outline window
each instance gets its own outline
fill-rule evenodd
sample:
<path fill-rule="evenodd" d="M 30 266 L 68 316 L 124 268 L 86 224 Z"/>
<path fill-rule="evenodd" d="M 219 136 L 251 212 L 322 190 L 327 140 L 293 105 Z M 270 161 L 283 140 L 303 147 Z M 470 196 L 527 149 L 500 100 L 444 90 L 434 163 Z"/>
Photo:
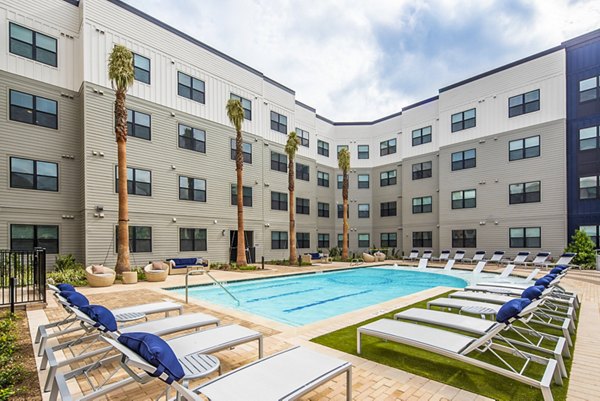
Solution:
<path fill-rule="evenodd" d="M 343 234 L 338 234 L 337 247 L 339 248 L 343 248 Z M 349 246 L 349 232 L 347 235 L 347 242 Z"/>
<path fill-rule="evenodd" d="M 133 55 L 134 77 L 135 80 L 148 84 L 150 84 L 150 59 L 134 53 Z"/>
<path fill-rule="evenodd" d="M 370 205 L 368 204 L 359 204 L 358 207 L 358 218 L 369 218 L 370 216 Z"/>
<path fill-rule="evenodd" d="M 337 147 L 337 151 L 336 153 L 339 160 L 339 154 L 342 148 L 343 149 L 349 150 L 349 146 L 347 145 L 338 145 Z"/>
<path fill-rule="evenodd" d="M 359 174 L 358 177 L 358 188 L 361 189 L 365 189 L 369 188 L 369 175 L 367 174 Z"/>
<path fill-rule="evenodd" d="M 251 207 L 253 206 L 252 201 L 253 203 L 253 194 L 252 187 L 249 187 L 243 186 L 243 206 L 247 207 Z M 232 184 L 231 187 L 231 205 L 237 206 L 237 184 Z"/>
<path fill-rule="evenodd" d="M 309 167 L 310 166 L 299 163 L 295 163 L 296 174 L 296 178 L 300 180 L 309 181 L 310 181 L 310 172 Z"/>
<path fill-rule="evenodd" d="M 391 202 L 382 202 L 380 205 L 380 216 L 383 217 L 396 216 L 397 214 L 397 204 L 396 200 Z"/>
<path fill-rule="evenodd" d="M 426 127 L 415 130 L 412 131 L 412 146 L 416 146 L 427 143 L 431 142 L 432 138 L 432 129 L 431 125 Z"/>
<path fill-rule="evenodd" d="M 152 252 L 152 228 L 147 226 L 129 226 L 129 247 L 130 252 L 135 253 L 148 252 Z M 115 244 L 118 244 L 118 227 L 116 227 L 116 240 Z"/>
<path fill-rule="evenodd" d="M 337 175 L 337 189 L 342 189 L 343 187 L 343 175 Z"/>
<path fill-rule="evenodd" d="M 412 179 L 415 180 L 421 179 L 428 178 L 432 177 L 432 163 L 433 162 L 429 161 L 427 162 L 417 163 L 412 165 Z"/>
<path fill-rule="evenodd" d="M 244 142 L 242 142 L 242 148 L 243 162 L 248 164 L 252 164 L 252 144 Z M 231 139 L 230 143 L 231 147 L 231 160 L 236 160 L 236 155 L 237 151 L 236 146 L 236 139 Z"/>
<path fill-rule="evenodd" d="M 300 249 L 309 249 L 310 247 L 310 233 L 303 232 L 299 232 L 297 233 L 296 234 L 297 244 L 297 248 Z"/>
<path fill-rule="evenodd" d="M 271 170 L 273 170 L 282 172 L 286 173 L 287 171 L 287 156 L 284 154 L 277 153 L 272 151 L 271 154 Z"/>
<path fill-rule="evenodd" d="M 596 76 L 590 78 L 579 81 L 579 101 L 583 102 L 596 99 L 598 98 L 598 77 Z"/>
<path fill-rule="evenodd" d="M 205 82 L 196 78 L 190 76 L 181 72 L 178 72 L 178 95 L 192 100 L 204 104 L 205 102 Z"/>
<path fill-rule="evenodd" d="M 509 161 L 511 161 L 528 158 L 537 157 L 540 155 L 540 136 L 534 136 L 526 138 L 515 140 L 509 142 Z"/>
<path fill-rule="evenodd" d="M 300 145 L 302 146 L 309 147 L 309 132 L 301 129 L 300 128 L 296 128 L 295 133 L 296 131 L 297 136 L 300 141 Z"/>
<path fill-rule="evenodd" d="M 17 55 L 21 56 L 49 65 L 57 67 L 57 40 L 51 37 L 10 22 L 10 52 Z"/>
<path fill-rule="evenodd" d="M 47 162 L 10 157 L 10 187 L 28 189 L 48 191 L 58 191 L 58 163 Z"/>
<path fill-rule="evenodd" d="M 232 93 L 230 95 L 230 99 L 238 100 L 241 104 L 243 109 L 244 115 L 244 119 L 248 120 L 252 120 L 252 102 L 249 100 L 240 96 L 239 96 Z"/>
<path fill-rule="evenodd" d="M 329 143 L 319 140 L 317 142 L 317 150 L 319 155 L 322 155 L 326 157 L 329 157 Z"/>
<path fill-rule="evenodd" d="M 272 191 L 271 194 L 271 209 L 274 210 L 278 210 L 287 211 L 288 209 L 288 197 L 287 193 L 283 193 Z"/>
<path fill-rule="evenodd" d="M 317 182 L 318 186 L 327 187 L 329 187 L 329 173 L 321 172 L 322 171 L 317 171 Z"/>
<path fill-rule="evenodd" d="M 279 132 L 283 134 L 287 134 L 287 117 L 276 112 L 272 111 L 270 112 L 271 126 L 271 130 L 273 130 Z"/>
<path fill-rule="evenodd" d="M 201 202 L 206 202 L 206 181 L 203 179 L 193 178 L 191 177 L 179 176 L 179 199 L 184 200 L 189 200 Z"/>
<path fill-rule="evenodd" d="M 417 248 L 427 248 L 432 247 L 432 232 L 430 231 L 425 231 L 423 232 L 413 232 L 412 235 L 412 241 L 413 243 L 412 247 Z"/>
<path fill-rule="evenodd" d="M 432 199 L 431 195 L 426 197 L 412 198 L 412 210 L 413 214 L 426 213 L 431 213 L 432 211 Z"/>
<path fill-rule="evenodd" d="M 130 136 L 148 140 L 152 139 L 151 138 L 151 119 L 150 115 L 140 112 L 128 109 L 127 110 L 127 135 Z M 181 134 L 181 124 L 180 126 L 180 136 Z"/>
<path fill-rule="evenodd" d="M 10 119 L 14 121 L 22 122 L 49 128 L 57 129 L 58 125 L 57 112 L 58 106 L 56 101 L 13 90 L 10 90 Z"/>
<path fill-rule="evenodd" d="M 202 153 L 206 153 L 206 135 L 205 131 L 200 129 L 194 128 L 181 124 L 179 124 L 178 128 L 179 132 L 178 139 L 178 146 L 181 148 L 190 150 Z"/>
<path fill-rule="evenodd" d="M 476 149 L 469 149 L 469 150 L 457 152 L 451 154 L 451 167 L 452 171 L 454 171 L 476 167 Z"/>
<path fill-rule="evenodd" d="M 144 196 L 151 196 L 151 171 L 127 167 L 127 188 L 128 194 Z M 116 186 L 116 191 L 118 194 L 118 166 L 115 166 Z"/>
<path fill-rule="evenodd" d="M 392 170 L 390 171 L 381 172 L 380 175 L 380 185 L 381 187 L 394 185 L 397 183 L 397 174 L 396 170 Z"/>
<path fill-rule="evenodd" d="M 309 215 L 310 213 L 310 200 L 305 198 L 298 198 L 297 196 L 296 201 L 296 213 L 298 214 L 302 214 Z"/>
<path fill-rule="evenodd" d="M 532 203 L 536 202 L 540 202 L 540 195 L 541 181 L 534 181 L 536 182 L 531 182 L 512 184 L 509 185 L 509 204 Z"/>
<path fill-rule="evenodd" d="M 284 231 L 273 231 L 271 234 L 271 243 L 272 241 L 271 248 L 274 249 L 287 249 L 288 247 L 288 233 Z"/>
<path fill-rule="evenodd" d="M 207 251 L 207 229 L 191 228 L 179 228 L 180 238 L 180 252 L 191 251 Z"/>
<path fill-rule="evenodd" d="M 541 227 L 525 227 L 521 228 L 509 228 L 509 239 L 511 248 L 541 248 Z"/>
<path fill-rule="evenodd" d="M 581 177 L 579 180 L 579 186 L 580 192 L 579 199 L 583 200 L 586 199 L 600 199 L 600 187 L 599 189 L 600 177 L 598 176 L 589 176 L 587 177 Z"/>
<path fill-rule="evenodd" d="M 579 147 L 580 151 L 592 149 L 600 148 L 599 127 L 595 126 L 596 127 L 591 127 L 583 128 L 579 130 Z"/>
<path fill-rule="evenodd" d="M 476 230 L 470 229 L 465 230 L 452 230 L 452 248 L 476 248 Z"/>
<path fill-rule="evenodd" d="M 532 91 L 509 98 L 508 102 L 509 108 L 509 118 L 536 111 L 540 110 L 540 93 L 539 89 Z"/>
<path fill-rule="evenodd" d="M 369 248 L 370 246 L 370 234 L 366 233 L 359 233 L 358 236 L 358 247 L 361 248 Z"/>
<path fill-rule="evenodd" d="M 476 208 L 476 190 L 472 189 L 470 190 L 453 191 L 451 195 L 452 209 Z"/>
<path fill-rule="evenodd" d="M 330 246 L 330 238 L 329 234 L 318 234 L 318 248 L 323 248 L 328 249 Z"/>
<path fill-rule="evenodd" d="M 34 248 L 39 247 L 45 248 L 48 254 L 59 254 L 59 227 L 56 225 L 33 225 L 11 224 L 11 233 L 10 246 L 12 250 L 23 251 L 32 251 Z"/>
<path fill-rule="evenodd" d="M 330 218 L 329 209 L 329 203 L 326 203 L 318 202 L 318 217 Z"/>
<path fill-rule="evenodd" d="M 476 126 L 476 109 L 471 109 L 451 115 L 451 132 L 455 132 L 466 129 L 471 128 Z"/>
<path fill-rule="evenodd" d="M 358 145 L 358 159 L 369 159 L 369 145 Z"/>
<path fill-rule="evenodd" d="M 383 156 L 396 153 L 396 138 L 380 142 L 380 156 Z"/>
<path fill-rule="evenodd" d="M 397 233 L 382 233 L 381 232 L 380 237 L 381 248 L 393 248 L 397 247 Z"/>
<path fill-rule="evenodd" d="M 597 226 L 580 226 L 579 229 L 584 231 L 596 245 L 596 249 L 600 249 L 600 225 L 595 225 Z"/>
<path fill-rule="evenodd" d="M 342 217 L 343 219 L 343 204 L 338 204 L 337 207 L 337 217 L 341 219 Z M 348 204 L 347 212 L 347 216 L 349 219 L 350 213 L 350 207 Z"/>

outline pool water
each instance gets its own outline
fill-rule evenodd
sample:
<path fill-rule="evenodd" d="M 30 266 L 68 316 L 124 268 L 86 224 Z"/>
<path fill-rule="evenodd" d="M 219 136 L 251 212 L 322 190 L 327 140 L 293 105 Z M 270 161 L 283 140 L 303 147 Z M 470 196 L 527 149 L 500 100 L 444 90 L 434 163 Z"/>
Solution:
<path fill-rule="evenodd" d="M 226 284 L 226 288 L 241 301 L 239 307 L 227 293 L 216 285 L 189 287 L 189 297 L 242 310 L 293 326 L 300 326 L 314 322 L 438 286 L 463 288 L 468 284 L 464 279 L 447 275 L 419 271 L 379 268 L 361 268 L 349 270 L 245 281 Z M 172 291 L 183 294 L 186 290 L 179 288 Z"/>

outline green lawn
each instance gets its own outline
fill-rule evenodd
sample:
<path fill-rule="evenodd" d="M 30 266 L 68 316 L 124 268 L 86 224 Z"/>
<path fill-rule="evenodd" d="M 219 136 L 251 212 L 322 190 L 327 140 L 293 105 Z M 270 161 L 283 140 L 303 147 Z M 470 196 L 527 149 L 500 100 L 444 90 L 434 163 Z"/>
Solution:
<path fill-rule="evenodd" d="M 459 388 L 499 400 L 523 400 L 532 401 L 543 400 L 540 390 L 476 367 L 412 347 L 386 341 L 369 336 L 363 336 L 361 357 Z M 394 313 L 414 307 L 426 308 L 427 302 L 438 297 L 446 297 L 448 293 L 423 301 L 330 333 L 313 339 L 312 341 L 356 356 L 356 338 L 357 328 L 363 325 L 382 318 L 393 318 Z M 559 401 L 566 400 L 567 391 L 569 380 L 565 378 L 563 386 L 553 385 L 552 390 L 555 400 Z M 497 365 L 501 364 L 498 359 L 489 352 L 482 353 L 474 352 L 468 356 Z M 526 369 L 526 374 L 537 379 L 542 375 L 543 369 L 542 365 L 532 363 L 532 368 Z M 502 353 L 502 357 L 521 366 L 520 359 Z M 545 332 L 560 336 L 560 332 L 544 328 Z M 571 367 L 572 359 L 566 359 L 565 363 L 569 372 Z"/>

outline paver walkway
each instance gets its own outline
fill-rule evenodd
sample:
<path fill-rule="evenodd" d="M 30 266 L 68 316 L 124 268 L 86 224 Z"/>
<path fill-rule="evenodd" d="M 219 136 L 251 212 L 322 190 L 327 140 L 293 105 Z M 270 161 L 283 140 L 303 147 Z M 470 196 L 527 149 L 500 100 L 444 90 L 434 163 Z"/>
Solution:
<path fill-rule="evenodd" d="M 490 400 L 484 397 L 396 369 L 309 342 L 311 338 L 444 292 L 445 288 L 437 288 L 383 303 L 338 317 L 300 327 L 292 327 L 246 313 L 194 300 L 185 306 L 185 313 L 202 312 L 219 317 L 223 324 L 234 323 L 260 331 L 265 337 L 265 354 L 269 355 L 293 345 L 303 345 L 351 362 L 353 366 L 353 395 L 355 400 L 379 401 L 384 400 L 431 401 L 446 400 L 461 401 Z M 597 332 L 600 327 L 600 273 L 572 271 L 564 281 L 566 288 L 580 294 L 582 306 L 568 396 L 568 400 L 600 400 L 600 339 Z M 184 276 L 170 276 L 166 283 L 140 283 L 128 286 L 117 285 L 107 288 L 86 288 L 82 290 L 93 303 L 100 303 L 111 308 L 170 299 L 183 301 L 184 297 L 165 291 L 160 288 L 183 285 Z M 107 399 L 112 400 L 141 401 L 154 399 L 165 388 L 159 380 L 143 385 L 134 383 L 111 394 Z M 307 268 L 272 266 L 270 270 L 251 272 L 214 272 L 215 277 L 221 281 L 343 267 L 348 264 L 337 264 Z M 248 344 L 217 353 L 225 372 L 255 360 L 256 344 Z M 324 385 L 307 395 L 303 399 L 328 401 L 345 400 L 345 379 L 341 377 Z M 64 317 L 65 313 L 50 296 L 47 309 L 28 311 L 32 333 L 37 325 Z M 83 380 L 71 384 L 72 391 L 90 391 L 90 384 Z M 94 380 L 101 380 L 110 374 L 109 369 L 101 368 L 94 373 Z M 192 283 L 208 282 L 208 278 L 203 276 L 190 277 Z M 125 377 L 124 373 L 118 373 L 116 379 Z M 45 373 L 41 372 L 41 380 Z"/>

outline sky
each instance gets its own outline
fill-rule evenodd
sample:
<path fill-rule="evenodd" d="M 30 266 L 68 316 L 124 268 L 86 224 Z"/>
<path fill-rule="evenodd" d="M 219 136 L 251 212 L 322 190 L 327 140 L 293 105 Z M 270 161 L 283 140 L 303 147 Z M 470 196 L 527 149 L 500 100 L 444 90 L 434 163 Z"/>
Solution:
<path fill-rule="evenodd" d="M 316 108 L 318 114 L 335 121 L 371 121 L 399 111 L 404 107 L 436 95 L 439 89 L 475 75 L 558 45 L 563 41 L 600 28 L 600 1 L 596 0 L 201 0 L 124 0 L 133 6 L 258 70 L 270 78 L 294 90 L 297 100 Z"/>

